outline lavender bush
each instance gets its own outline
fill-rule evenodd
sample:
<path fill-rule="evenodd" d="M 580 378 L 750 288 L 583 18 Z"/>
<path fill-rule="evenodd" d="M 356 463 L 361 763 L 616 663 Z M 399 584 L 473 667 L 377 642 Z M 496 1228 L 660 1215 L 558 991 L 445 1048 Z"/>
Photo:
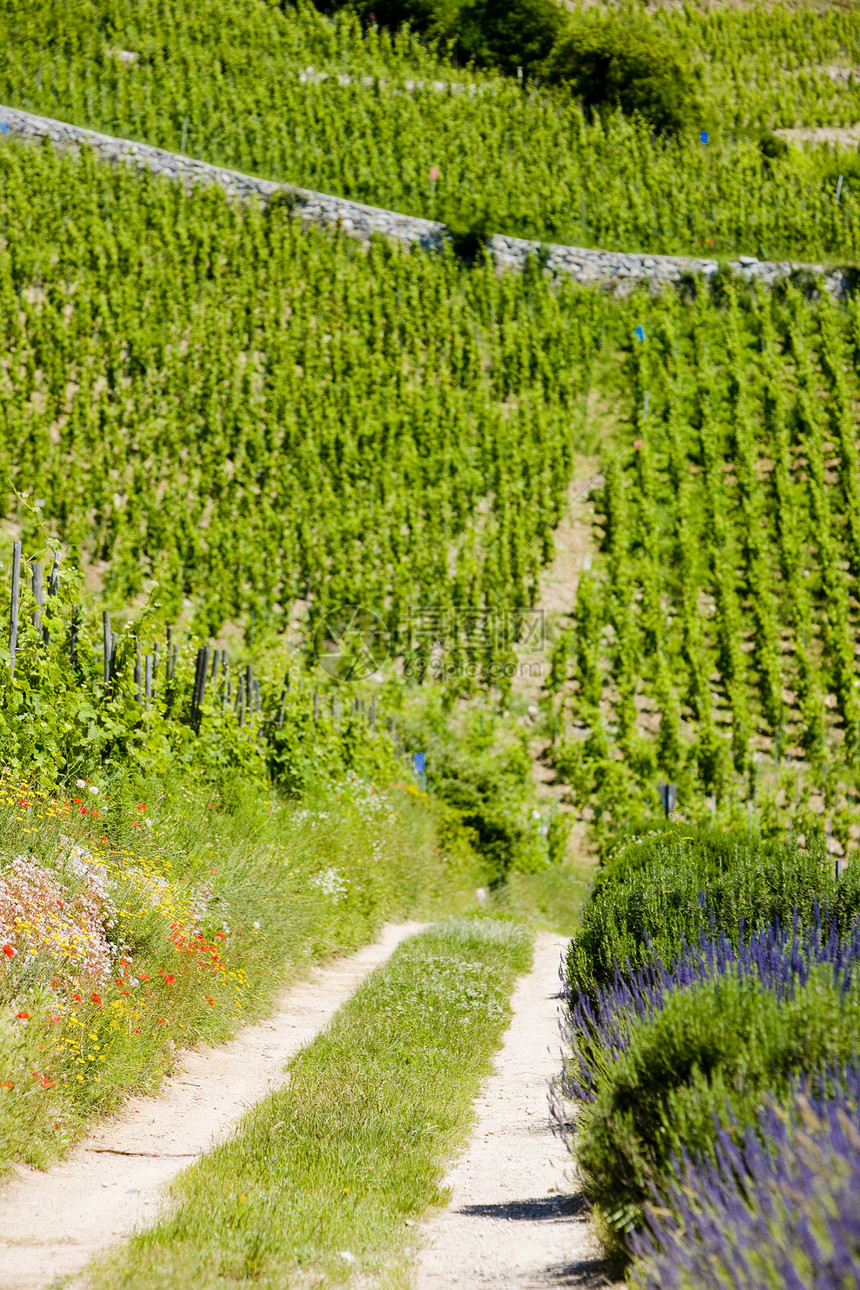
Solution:
<path fill-rule="evenodd" d="M 581 999 L 572 1007 L 567 1028 L 571 1053 L 563 1092 L 582 1101 L 573 1147 L 586 1188 L 599 1206 L 608 1229 L 622 1241 L 642 1222 L 643 1208 L 656 1181 L 671 1177 L 674 1157 L 711 1158 L 721 1125 L 734 1124 L 728 1131 L 742 1138 L 768 1092 L 783 1096 L 797 1078 L 860 1058 L 860 926 L 840 938 L 831 920 L 816 907 L 809 928 L 763 928 L 747 937 L 742 926 L 733 941 L 724 934 L 701 938 L 697 947 L 685 947 L 668 968 L 655 953 L 649 966 L 626 976 L 619 971 L 612 988 L 599 991 L 594 1003 Z"/>
<path fill-rule="evenodd" d="M 582 912 L 582 926 L 568 948 L 566 975 L 572 998 L 596 997 L 598 991 L 611 985 L 620 968 L 623 974 L 649 965 L 655 950 L 667 964 L 681 951 L 683 941 L 696 944 L 700 936 L 725 932 L 732 937 L 742 920 L 751 933 L 778 922 L 788 926 L 796 914 L 804 925 L 810 923 L 816 903 L 825 905 L 843 935 L 860 911 L 860 865 L 854 865 L 837 881 L 822 838 L 810 837 L 808 848 L 711 830 L 697 830 L 684 825 L 683 836 L 670 829 L 620 839 L 599 872 L 594 890 Z"/>
<path fill-rule="evenodd" d="M 712 1160 L 691 1161 L 688 1154 L 674 1164 L 678 1179 L 654 1197 L 656 1205 L 647 1212 L 646 1229 L 630 1241 L 637 1258 L 628 1283 L 637 1290 L 729 1290 L 740 1285 L 749 1290 L 846 1290 L 860 1286 L 860 1069 L 844 1071 L 835 1096 L 827 1100 L 796 1094 L 786 1111 L 775 1104 L 760 1112 L 739 1143 L 725 1127 L 717 1135 Z"/>
<path fill-rule="evenodd" d="M 855 919 L 846 936 L 840 936 L 838 923 L 815 902 L 809 926 L 803 930 L 796 915 L 792 926 L 784 928 L 777 923 L 747 935 L 743 919 L 733 940 L 724 932 L 700 935 L 697 947 L 685 945 L 668 968 L 654 952 L 648 964 L 635 971 L 616 965 L 613 985 L 598 991 L 594 999 L 583 995 L 570 1003 L 563 1032 L 571 1055 L 565 1067 L 564 1096 L 593 1102 L 600 1075 L 608 1061 L 616 1061 L 628 1048 L 635 1021 L 652 1015 L 663 1007 L 670 993 L 734 972 L 741 978 L 753 978 L 779 998 L 789 997 L 797 985 L 805 986 L 814 967 L 823 964 L 832 970 L 832 986 L 843 993 L 850 987 L 855 967 L 860 963 L 860 920 Z"/>

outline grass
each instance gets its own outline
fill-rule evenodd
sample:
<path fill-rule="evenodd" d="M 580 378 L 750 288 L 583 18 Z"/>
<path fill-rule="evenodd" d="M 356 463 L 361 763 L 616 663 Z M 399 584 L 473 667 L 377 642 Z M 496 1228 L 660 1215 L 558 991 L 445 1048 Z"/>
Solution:
<path fill-rule="evenodd" d="M 548 866 L 533 873 L 510 873 L 506 884 L 491 896 L 491 903 L 495 910 L 537 929 L 543 929 L 567 936 L 573 936 L 580 926 L 580 911 L 592 885 L 595 869 L 594 865 L 588 856 L 575 855 L 567 857 L 556 865 Z"/>
<path fill-rule="evenodd" d="M 0 1173 L 19 1161 L 46 1167 L 84 1133 L 93 1118 L 110 1112 L 134 1091 L 156 1091 L 180 1047 L 224 1041 L 240 1025 L 264 1013 L 279 989 L 313 962 L 372 940 L 383 921 L 407 914 L 436 917 L 474 901 L 472 878 L 435 848 L 434 817 L 424 801 L 394 788 L 380 792 L 348 776 L 300 807 L 273 796 L 258 784 L 236 781 L 222 792 L 162 781 L 92 794 L 87 787 L 56 794 L 3 777 L 0 789 Z"/>
<path fill-rule="evenodd" d="M 438 1189 L 445 1161 L 464 1138 L 472 1120 L 472 1102 L 510 1018 L 509 998 L 515 979 L 530 963 L 530 938 L 521 927 L 489 919 L 459 919 L 436 926 L 404 943 L 339 1012 L 331 1026 L 291 1061 L 288 1086 L 264 1099 L 248 1113 L 235 1137 L 181 1174 L 172 1187 L 172 1213 L 91 1271 L 92 1290 L 176 1290 L 255 1285 L 260 1290 L 291 1285 L 329 1285 L 344 1281 L 355 1271 L 379 1285 L 398 1281 L 412 1238 L 406 1223 L 443 1198 Z"/>

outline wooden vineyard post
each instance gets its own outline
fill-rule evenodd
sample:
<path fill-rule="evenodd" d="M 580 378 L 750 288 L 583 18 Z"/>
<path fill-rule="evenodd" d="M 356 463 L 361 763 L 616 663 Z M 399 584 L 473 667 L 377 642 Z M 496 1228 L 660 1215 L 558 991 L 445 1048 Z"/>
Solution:
<path fill-rule="evenodd" d="M 111 680 L 112 638 L 109 610 L 103 610 L 103 650 L 104 654 L 103 667 L 103 680 L 106 693 L 109 689 Z"/>
<path fill-rule="evenodd" d="M 257 722 L 257 742 L 264 740 L 264 731 L 262 717 L 260 687 L 259 680 L 255 677 L 253 681 L 254 706 Z"/>
<path fill-rule="evenodd" d="M 290 692 L 290 673 L 288 668 L 287 670 L 284 682 L 282 697 L 277 720 L 277 729 L 283 727 L 287 697 Z"/>
<path fill-rule="evenodd" d="M 70 628 L 69 647 L 70 663 L 73 669 L 77 667 L 77 652 L 78 634 L 81 611 L 81 607 L 77 605 L 73 607 Z"/>
<path fill-rule="evenodd" d="M 140 706 L 143 701 L 142 685 L 143 683 L 141 653 L 139 637 L 136 641 L 136 650 L 134 674 L 134 679 L 136 687 L 136 701 Z"/>
<path fill-rule="evenodd" d="M 144 709 L 147 713 L 151 707 L 153 672 L 153 656 L 146 653 L 145 660 L 145 702 Z"/>
<path fill-rule="evenodd" d="M 675 809 L 677 801 L 677 785 L 673 783 L 660 783 L 657 787 L 666 818 L 668 819 L 671 814 Z"/>
<path fill-rule="evenodd" d="M 53 597 L 57 596 L 59 591 L 59 579 L 60 553 L 56 552 L 54 558 L 49 579 L 48 590 L 48 594 Z"/>
<path fill-rule="evenodd" d="M 44 604 L 43 571 L 41 563 L 34 560 L 31 571 L 31 587 L 36 605 L 32 618 L 32 622 L 38 634 L 43 640 L 47 640 L 47 633 L 43 628 L 40 611 Z"/>
<path fill-rule="evenodd" d="M 13 546 L 12 578 L 11 591 L 9 644 L 10 654 L 10 675 L 14 678 L 15 661 L 17 645 L 20 581 L 21 547 L 21 541 L 16 541 Z"/>
<path fill-rule="evenodd" d="M 202 704 L 205 692 L 209 663 L 209 647 L 200 647 L 197 652 L 196 669 L 192 702 L 191 723 L 195 733 L 199 733 L 202 717 Z"/>

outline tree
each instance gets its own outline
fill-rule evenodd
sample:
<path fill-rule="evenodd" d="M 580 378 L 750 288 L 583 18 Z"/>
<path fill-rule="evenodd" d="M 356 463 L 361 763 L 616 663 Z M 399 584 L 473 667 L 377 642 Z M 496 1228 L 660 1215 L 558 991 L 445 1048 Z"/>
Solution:
<path fill-rule="evenodd" d="M 646 23 L 603 19 L 596 23 L 578 25 L 560 40 L 544 64 L 544 73 L 551 81 L 569 84 L 581 98 L 585 107 L 593 111 L 616 108 L 629 115 L 638 114 L 660 132 L 673 132 L 702 119 L 693 74 L 680 53 L 666 40 L 648 28 Z"/>
<path fill-rule="evenodd" d="M 457 36 L 458 44 L 465 54 L 483 65 L 495 66 L 505 73 L 513 74 L 521 67 L 525 73 L 546 60 L 567 28 L 569 21 L 565 12 L 555 0 L 472 0 L 462 11 Z"/>

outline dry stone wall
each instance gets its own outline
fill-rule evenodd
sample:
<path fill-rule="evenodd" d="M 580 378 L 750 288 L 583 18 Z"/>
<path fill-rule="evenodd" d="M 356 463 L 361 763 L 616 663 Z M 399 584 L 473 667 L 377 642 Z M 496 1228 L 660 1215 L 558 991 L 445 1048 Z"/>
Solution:
<path fill-rule="evenodd" d="M 61 147 L 91 146 L 103 159 L 137 166 L 182 182 L 218 183 L 229 195 L 243 199 L 256 197 L 265 202 L 282 190 L 290 193 L 303 220 L 336 228 L 363 240 L 377 233 L 428 248 L 441 248 L 449 233 L 444 224 L 266 180 L 144 144 L 107 135 L 13 108 L 0 107 L 0 134 L 35 139 L 48 138 Z M 522 269 L 528 257 L 538 255 L 550 271 L 567 275 L 584 284 L 610 284 L 621 290 L 643 279 L 654 284 L 679 281 L 688 274 L 713 276 L 720 266 L 716 260 L 608 251 L 534 242 L 498 234 L 488 240 L 488 250 L 499 267 Z M 739 276 L 769 285 L 798 271 L 820 276 L 825 288 L 837 296 L 851 289 L 852 276 L 848 271 L 811 264 L 760 261 L 743 255 L 728 265 Z"/>

